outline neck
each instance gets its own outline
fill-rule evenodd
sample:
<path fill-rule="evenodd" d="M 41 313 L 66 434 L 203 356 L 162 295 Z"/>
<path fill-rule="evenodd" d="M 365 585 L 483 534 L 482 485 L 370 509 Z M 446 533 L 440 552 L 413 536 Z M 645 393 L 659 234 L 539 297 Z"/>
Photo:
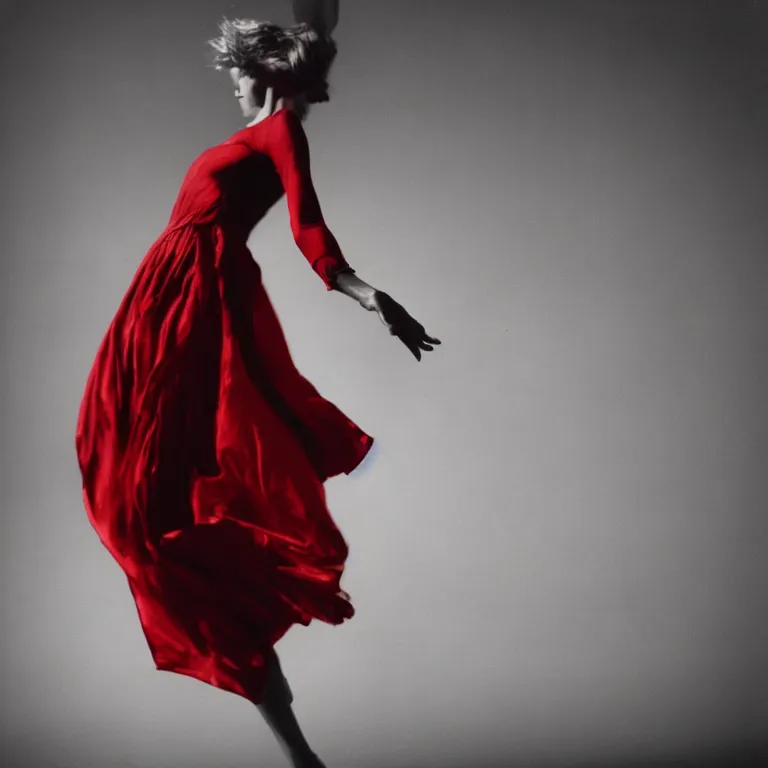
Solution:
<path fill-rule="evenodd" d="M 273 88 L 267 88 L 264 104 L 256 116 L 248 125 L 250 126 L 258 123 L 282 109 L 294 109 L 294 101 L 289 97 L 277 96 Z"/>

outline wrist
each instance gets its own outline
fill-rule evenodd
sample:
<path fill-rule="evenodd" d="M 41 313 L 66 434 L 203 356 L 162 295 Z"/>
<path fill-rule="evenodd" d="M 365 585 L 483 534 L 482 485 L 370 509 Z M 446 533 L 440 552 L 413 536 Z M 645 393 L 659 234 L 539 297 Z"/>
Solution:
<path fill-rule="evenodd" d="M 376 289 L 358 277 L 352 269 L 348 269 L 337 274 L 334 282 L 334 286 L 337 290 L 354 299 L 362 306 L 367 309 L 372 309 L 377 293 Z"/>
<path fill-rule="evenodd" d="M 370 311 L 374 309 L 376 304 L 376 300 L 379 293 L 376 289 L 368 285 L 367 287 L 361 290 L 359 295 L 357 298 L 360 305 L 366 310 Z"/>

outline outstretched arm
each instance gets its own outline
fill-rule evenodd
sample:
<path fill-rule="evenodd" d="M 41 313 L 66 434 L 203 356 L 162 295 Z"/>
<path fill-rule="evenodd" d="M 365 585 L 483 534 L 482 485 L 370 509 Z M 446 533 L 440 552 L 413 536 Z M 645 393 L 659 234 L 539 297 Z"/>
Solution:
<path fill-rule="evenodd" d="M 336 276 L 341 270 L 351 270 L 335 238 L 325 223 L 315 190 L 310 169 L 309 147 L 300 118 L 291 110 L 283 109 L 275 115 L 270 126 L 265 148 L 270 156 L 284 188 L 288 207 L 291 228 L 295 242 L 302 253 L 329 290 L 333 290 Z"/>
<path fill-rule="evenodd" d="M 441 341 L 427 335 L 423 326 L 410 316 L 406 310 L 387 294 L 373 287 L 357 276 L 344 257 L 335 238 L 325 224 L 310 173 L 309 147 L 300 119 L 292 112 L 284 110 L 275 126 L 276 132 L 271 142 L 270 154 L 283 184 L 286 194 L 292 231 L 297 245 L 329 290 L 336 290 L 356 300 L 365 310 L 377 312 L 390 334 L 399 338 L 419 361 L 422 351 L 429 351 Z"/>

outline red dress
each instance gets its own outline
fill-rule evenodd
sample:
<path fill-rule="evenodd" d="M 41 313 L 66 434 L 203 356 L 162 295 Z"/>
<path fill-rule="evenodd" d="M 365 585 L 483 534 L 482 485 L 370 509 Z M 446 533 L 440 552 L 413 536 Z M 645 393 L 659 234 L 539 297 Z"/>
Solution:
<path fill-rule="evenodd" d="M 87 513 L 100 538 L 126 574 L 156 668 L 190 676 L 258 702 L 265 683 L 265 655 L 294 623 L 306 625 L 314 619 L 337 625 L 355 613 L 340 581 L 348 549 L 326 506 L 323 481 L 356 468 L 374 441 L 297 371 L 255 262 L 245 243 L 251 230 L 285 192 L 295 241 L 329 291 L 337 271 L 350 268 L 323 220 L 310 175 L 308 146 L 299 117 L 284 109 L 203 153 L 189 169 L 167 227 L 146 254 L 102 342 L 86 386 L 78 420 L 76 442 Z"/>

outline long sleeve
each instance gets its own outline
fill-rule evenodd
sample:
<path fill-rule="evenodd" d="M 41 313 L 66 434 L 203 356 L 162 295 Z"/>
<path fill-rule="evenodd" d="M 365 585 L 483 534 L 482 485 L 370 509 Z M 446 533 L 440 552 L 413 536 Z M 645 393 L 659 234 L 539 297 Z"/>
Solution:
<path fill-rule="evenodd" d="M 333 281 L 340 271 L 353 271 L 347 262 L 335 238 L 325 223 L 312 180 L 310 169 L 309 146 L 299 117 L 291 110 L 282 110 L 271 119 L 265 149 L 273 161 L 285 191 L 293 237 L 297 245 L 314 270 L 325 283 L 327 290 L 333 290 Z"/>

